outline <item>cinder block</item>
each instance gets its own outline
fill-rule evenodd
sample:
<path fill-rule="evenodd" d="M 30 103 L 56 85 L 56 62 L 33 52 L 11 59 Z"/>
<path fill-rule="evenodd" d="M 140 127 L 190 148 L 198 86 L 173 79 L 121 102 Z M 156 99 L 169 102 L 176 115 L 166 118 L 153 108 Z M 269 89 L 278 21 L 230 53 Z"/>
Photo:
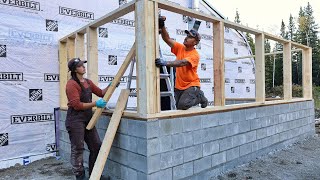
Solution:
<path fill-rule="evenodd" d="M 257 116 L 256 112 L 256 108 L 247 108 L 249 109 L 245 109 L 246 120 L 255 119 Z"/>
<path fill-rule="evenodd" d="M 267 136 L 271 136 L 275 134 L 276 130 L 275 132 L 275 126 L 269 126 L 271 127 L 267 127 Z"/>
<path fill-rule="evenodd" d="M 121 164 L 128 165 L 128 154 L 129 152 L 125 150 L 119 148 L 113 147 L 110 150 L 110 152 L 108 158 L 113 161 L 117 162 Z M 131 154 L 133 154 L 132 152 Z"/>
<path fill-rule="evenodd" d="M 194 170 L 193 169 L 193 162 L 188 162 L 190 163 L 185 163 L 181 165 L 174 167 L 173 168 L 173 180 L 181 179 L 189 176 L 193 175 Z"/>
<path fill-rule="evenodd" d="M 224 151 L 228 149 L 231 149 L 233 146 L 233 137 L 229 137 L 225 138 L 219 141 L 220 149 L 220 151 Z"/>
<path fill-rule="evenodd" d="M 261 140 L 257 140 L 251 143 L 252 147 L 252 152 L 254 152 L 260 150 L 262 147 L 262 141 Z"/>
<path fill-rule="evenodd" d="M 183 151 L 184 158 L 184 162 L 188 162 L 193 160 L 201 158 L 203 155 L 202 153 L 203 151 L 201 143 L 200 145 L 193 146 L 188 148 L 185 148 Z"/>
<path fill-rule="evenodd" d="M 169 151 L 173 149 L 172 146 L 172 136 L 170 135 L 168 136 L 163 136 L 159 138 L 160 146 L 160 153 Z"/>
<path fill-rule="evenodd" d="M 246 142 L 248 142 L 246 143 L 251 142 L 256 140 L 256 130 L 252 131 L 245 133 L 246 137 Z"/>
<path fill-rule="evenodd" d="M 204 131 L 203 134 L 203 142 L 207 142 L 219 139 L 227 136 L 227 126 L 219 126 L 215 127 L 209 128 L 202 130 Z"/>
<path fill-rule="evenodd" d="M 238 124 L 239 129 L 239 133 L 247 132 L 250 131 L 251 127 L 250 121 L 252 120 L 246 120 L 244 121 L 240 121 Z"/>
<path fill-rule="evenodd" d="M 243 156 L 248 154 L 252 152 L 252 144 L 250 143 L 242 145 L 240 147 L 240 156 Z"/>
<path fill-rule="evenodd" d="M 206 143 L 202 144 L 203 148 L 203 155 L 204 157 L 207 156 L 211 155 L 215 153 L 218 153 L 219 151 L 219 141 L 213 141 Z"/>
<path fill-rule="evenodd" d="M 163 179 L 168 180 L 172 180 L 172 168 L 169 168 L 158 172 L 156 172 L 147 176 L 148 178 L 148 180 L 158 180 Z"/>
<path fill-rule="evenodd" d="M 239 147 L 234 148 L 229 150 L 228 149 L 226 153 L 227 155 L 227 161 L 230 161 L 239 157 Z"/>
<path fill-rule="evenodd" d="M 144 156 L 137 154 L 129 152 L 128 153 L 128 166 L 134 169 L 142 172 L 147 173 L 147 158 L 148 157 Z"/>
<path fill-rule="evenodd" d="M 256 117 L 259 118 L 267 116 L 266 115 L 266 107 L 259 107 L 255 108 L 256 110 Z"/>
<path fill-rule="evenodd" d="M 128 122 L 128 134 L 132 136 L 143 138 L 146 138 L 147 134 L 147 123 L 146 121 L 130 120 Z"/>
<path fill-rule="evenodd" d="M 244 134 L 239 134 L 237 135 L 236 135 L 231 138 L 233 138 L 232 142 L 233 140 L 233 147 L 239 146 L 246 143 L 246 135 Z"/>
<path fill-rule="evenodd" d="M 211 163 L 212 159 L 211 161 L 212 157 L 210 156 L 206 156 L 208 157 L 204 157 L 198 160 L 195 160 L 194 163 L 194 172 L 195 174 L 205 170 L 211 168 L 212 164 L 211 166 L 212 161 Z"/>
<path fill-rule="evenodd" d="M 160 136 L 172 135 L 173 134 L 181 133 L 183 129 L 182 119 L 180 118 L 176 118 L 168 120 L 163 120 L 159 121 L 160 123 Z"/>
<path fill-rule="evenodd" d="M 257 119 L 252 119 L 250 120 L 251 124 L 250 123 L 251 127 L 251 130 L 254 130 L 262 127 L 261 126 L 260 118 L 255 118 Z"/>
<path fill-rule="evenodd" d="M 183 133 L 178 133 L 180 134 L 176 134 L 172 135 L 172 145 L 173 149 L 177 149 L 185 147 L 185 137 Z M 191 134 L 192 136 L 192 131 Z"/>
<path fill-rule="evenodd" d="M 148 168 L 148 174 L 153 173 L 159 171 L 161 167 L 160 166 L 161 159 L 160 158 L 160 154 L 156 154 L 158 155 L 151 156 L 147 158 Z"/>
<path fill-rule="evenodd" d="M 185 118 L 182 120 L 183 124 L 183 132 L 194 131 L 200 129 L 201 129 L 201 119 L 197 116 L 193 116 L 191 117 Z"/>
<path fill-rule="evenodd" d="M 136 153 L 146 156 L 150 155 L 148 153 L 148 151 L 149 146 L 147 146 L 148 139 L 147 141 L 147 139 L 137 138 L 136 139 L 136 151 L 133 152 L 138 152 Z M 159 152 L 154 150 L 152 151 L 150 148 L 149 150 L 151 155 L 152 153 L 155 154 Z M 133 146 L 131 147 L 134 148 L 134 142 L 131 146 L 130 140 L 129 143 L 129 147 Z M 158 150 L 157 148 L 156 150 Z"/>
<path fill-rule="evenodd" d="M 225 151 L 215 154 L 212 155 L 212 167 L 216 166 L 220 164 L 225 163 L 227 159 L 226 158 L 226 151 Z"/>
<path fill-rule="evenodd" d="M 287 114 L 280 114 L 279 117 L 279 123 L 282 123 L 287 121 Z"/>
<path fill-rule="evenodd" d="M 239 123 L 233 123 L 231 124 L 225 125 L 223 126 L 227 128 L 226 132 L 227 130 L 227 136 L 232 136 L 238 134 L 240 130 L 239 129 Z M 243 123 L 247 121 L 241 121 L 240 123 Z"/>
<path fill-rule="evenodd" d="M 147 137 L 148 139 L 151 138 L 159 137 L 160 135 L 160 125 L 159 120 L 154 120 L 156 121 L 148 121 L 147 124 Z"/>
<path fill-rule="evenodd" d="M 236 111 L 232 111 L 232 116 L 233 122 L 238 122 L 245 121 L 246 119 L 245 110 L 234 110 Z"/>
<path fill-rule="evenodd" d="M 201 144 L 202 143 L 204 139 L 203 138 L 204 134 L 204 130 L 200 129 L 202 130 L 199 130 L 193 131 L 193 135 L 194 145 Z"/>
<path fill-rule="evenodd" d="M 233 122 L 232 115 L 232 111 L 227 112 L 219 113 L 219 125 L 223 125 L 232 123 Z"/>
<path fill-rule="evenodd" d="M 176 150 L 164 153 L 163 152 L 160 156 L 160 167 L 161 169 L 165 169 L 181 164 L 183 164 L 184 160 L 184 156 L 183 149 L 179 149 L 181 150 Z"/>
<path fill-rule="evenodd" d="M 194 144 L 193 133 L 194 132 L 184 132 L 186 133 L 182 133 L 184 137 L 184 144 L 185 146 L 184 147 L 192 146 Z"/>
<path fill-rule="evenodd" d="M 256 130 L 257 139 L 261 139 L 267 137 L 267 128 L 263 128 Z"/>
<path fill-rule="evenodd" d="M 211 115 L 201 115 L 200 119 L 201 117 L 202 128 L 207 128 L 214 127 L 219 125 L 219 115 L 217 114 L 213 114 Z"/>
<path fill-rule="evenodd" d="M 149 156 L 154 155 L 160 153 L 160 147 L 159 138 L 156 138 L 148 140 L 147 145 L 147 155 Z"/>
<path fill-rule="evenodd" d="M 121 119 L 117 132 L 119 132 L 123 134 L 128 134 L 128 121 L 131 121 L 125 118 L 121 118 Z"/>

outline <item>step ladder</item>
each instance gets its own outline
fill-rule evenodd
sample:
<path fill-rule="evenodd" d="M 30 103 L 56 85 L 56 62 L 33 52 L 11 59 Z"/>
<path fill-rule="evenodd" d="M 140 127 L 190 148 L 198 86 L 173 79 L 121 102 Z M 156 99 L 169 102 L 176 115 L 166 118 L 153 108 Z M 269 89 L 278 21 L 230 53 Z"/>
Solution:
<path fill-rule="evenodd" d="M 163 66 L 161 67 L 163 73 L 160 73 L 160 79 L 164 79 L 166 83 L 167 91 L 161 91 L 160 93 L 161 97 L 170 97 L 170 102 L 171 110 L 176 110 L 176 102 L 174 96 L 174 87 L 173 89 L 174 80 L 173 67 L 170 67 L 170 74 L 168 73 L 167 68 L 168 67 Z M 136 61 L 134 57 L 131 62 L 130 71 L 128 77 L 127 89 L 131 89 L 131 82 L 133 78 L 133 74 L 134 66 Z M 130 92 L 129 96 L 137 96 L 137 93 L 135 92 Z M 163 58 L 161 51 L 159 47 L 160 54 L 160 58 Z"/>

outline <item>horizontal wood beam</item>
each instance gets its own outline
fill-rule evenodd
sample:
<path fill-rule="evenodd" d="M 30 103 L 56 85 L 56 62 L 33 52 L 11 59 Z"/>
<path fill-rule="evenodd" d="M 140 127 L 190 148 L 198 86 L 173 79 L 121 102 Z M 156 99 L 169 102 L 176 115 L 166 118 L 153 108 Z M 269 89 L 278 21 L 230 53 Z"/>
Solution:
<path fill-rule="evenodd" d="M 207 14 L 203 13 L 187 8 L 183 7 L 167 1 L 161 0 L 149 0 L 152 1 L 158 2 L 158 4 L 159 8 L 170 11 L 176 13 L 181 14 L 195 18 L 209 22 L 223 22 L 225 27 L 226 27 L 246 32 L 253 34 L 260 34 L 263 32 L 262 31 L 251 28 L 229 21 Z"/>
<path fill-rule="evenodd" d="M 131 12 L 134 11 L 135 7 L 135 0 L 132 0 L 132 1 L 124 5 L 119 8 L 114 10 L 98 19 L 79 29 L 75 31 L 60 39 L 61 42 L 66 42 L 66 41 L 68 37 L 73 37 L 74 39 L 77 33 L 82 33 L 82 34 L 86 33 L 87 28 L 90 27 L 96 28 L 118 18 Z"/>

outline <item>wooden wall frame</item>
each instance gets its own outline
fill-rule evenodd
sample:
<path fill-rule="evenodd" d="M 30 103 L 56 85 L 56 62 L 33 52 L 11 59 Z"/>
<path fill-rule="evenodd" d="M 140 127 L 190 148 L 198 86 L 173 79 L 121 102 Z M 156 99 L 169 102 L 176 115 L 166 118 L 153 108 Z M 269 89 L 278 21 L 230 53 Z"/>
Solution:
<path fill-rule="evenodd" d="M 312 100 L 312 51 L 310 47 L 300 44 L 251 28 L 197 11 L 180 6 L 164 0 L 132 0 L 132 1 L 109 13 L 62 38 L 59 41 L 60 86 L 60 108 L 67 108 L 67 101 L 65 93 L 65 86 L 68 79 L 67 62 L 70 58 L 77 56 L 81 58 L 84 57 L 84 52 L 83 37 L 87 37 L 88 76 L 94 83 L 98 83 L 98 70 L 97 28 L 102 25 L 129 13 L 135 11 L 136 36 L 135 43 L 136 48 L 135 52 L 137 65 L 137 87 L 138 91 L 137 96 L 137 111 L 125 111 L 124 115 L 145 119 L 169 116 L 180 116 L 186 114 L 192 115 L 192 114 L 213 112 L 222 110 L 230 110 L 241 107 L 243 108 L 257 106 L 292 102 Z M 157 9 L 159 8 L 183 15 L 189 16 L 212 23 L 214 28 L 213 34 L 214 40 L 213 44 L 214 64 L 214 82 L 215 86 L 214 97 L 214 107 L 208 107 L 204 109 L 199 108 L 183 111 L 172 111 L 160 112 L 159 70 L 150 59 L 154 59 L 159 56 L 158 50 L 159 46 Z M 239 105 L 225 105 L 224 68 L 224 61 L 255 57 L 256 67 L 256 102 Z M 283 52 L 274 52 L 273 54 L 283 53 L 284 58 L 283 60 L 284 70 L 283 74 L 284 82 L 284 100 L 266 101 L 265 94 L 265 74 L 264 57 L 273 53 L 264 53 L 264 39 L 274 40 L 281 43 L 285 46 Z M 255 55 L 243 57 L 224 59 L 224 27 L 235 29 L 255 35 Z M 303 98 L 292 98 L 292 88 L 291 59 L 291 52 L 298 50 L 291 47 L 302 49 L 303 59 Z"/>

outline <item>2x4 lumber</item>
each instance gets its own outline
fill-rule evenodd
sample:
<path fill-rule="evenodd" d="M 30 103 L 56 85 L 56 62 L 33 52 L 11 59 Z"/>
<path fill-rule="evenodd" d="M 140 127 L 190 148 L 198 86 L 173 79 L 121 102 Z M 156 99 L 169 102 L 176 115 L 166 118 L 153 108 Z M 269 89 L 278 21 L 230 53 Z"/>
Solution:
<path fill-rule="evenodd" d="M 88 27 L 87 32 L 87 61 L 88 77 L 94 84 L 98 84 L 98 39 L 97 28 Z"/>
<path fill-rule="evenodd" d="M 67 82 L 68 73 L 67 64 L 67 46 L 65 42 L 59 42 L 59 64 L 60 82 L 59 84 L 60 88 L 60 107 L 67 107 L 67 98 L 65 90 Z"/>
<path fill-rule="evenodd" d="M 77 57 L 81 59 L 82 61 L 85 57 L 85 47 L 84 38 L 84 34 L 80 33 L 79 33 L 76 34 L 75 45 L 75 57 Z"/>
<path fill-rule="evenodd" d="M 132 0 L 132 1 L 124 5 L 119 8 L 114 10 L 98 19 L 79 29 L 60 39 L 60 41 L 65 42 L 68 37 L 75 36 L 75 34 L 80 33 L 86 33 L 87 28 L 90 27 L 96 27 L 96 28 L 118 18 L 131 12 L 134 11 L 135 5 L 134 7 L 135 1 L 136 0 Z"/>
<path fill-rule="evenodd" d="M 231 61 L 243 59 L 249 58 L 253 58 L 256 56 L 254 55 L 249 55 L 247 56 L 243 56 L 231 58 L 225 58 L 225 61 Z M 275 52 L 265 53 L 265 56 L 267 56 L 279 54 L 283 54 L 285 52 L 281 51 L 277 51 Z M 292 50 L 291 51 L 291 52 L 302 51 L 302 49 L 294 49 Z"/>
<path fill-rule="evenodd" d="M 158 58 L 160 57 L 159 36 L 159 23 L 158 25 L 159 17 L 158 19 L 159 14 L 158 3 L 155 2 L 154 5 L 154 22 L 155 40 L 155 54 L 156 58 Z M 153 100 L 159 104 L 155 106 L 156 110 L 156 112 L 160 112 L 161 110 L 161 106 L 160 83 L 160 68 L 156 68 L 156 79 L 157 77 L 156 86 L 156 93 L 155 98 L 157 99 Z"/>
<path fill-rule="evenodd" d="M 225 104 L 225 78 L 224 73 L 225 69 L 224 68 L 224 23 L 222 22 L 213 22 L 213 38 L 214 36 L 213 45 L 214 49 L 213 47 L 214 73 L 214 105 L 217 106 L 224 106 Z"/>
<path fill-rule="evenodd" d="M 105 135 L 102 144 L 91 175 L 89 180 L 99 180 L 103 171 L 105 165 L 115 136 L 117 130 L 120 123 L 121 117 L 126 106 L 130 91 L 127 89 L 122 89 L 116 105 L 114 113 L 113 113 Z"/>
<path fill-rule="evenodd" d="M 265 38 L 266 39 L 268 39 L 276 41 L 280 43 L 287 43 L 290 41 L 285 39 L 284 39 L 280 37 L 278 37 L 274 35 L 267 33 L 264 32 Z"/>
<path fill-rule="evenodd" d="M 300 48 L 306 50 L 310 48 L 310 47 L 305 45 L 294 42 L 291 42 L 292 46 L 297 47 L 295 48 Z"/>
<path fill-rule="evenodd" d="M 143 115 L 157 113 L 160 108 L 156 107 L 160 103 L 156 101 L 159 100 L 159 97 L 154 97 L 159 94 L 157 94 L 157 72 L 155 64 L 156 53 L 155 42 L 155 36 L 156 36 L 154 28 L 155 16 L 154 2 L 146 0 L 141 0 L 136 2 L 135 13 L 135 24 L 136 30 L 135 32 L 136 36 L 137 50 L 136 54 L 137 58 L 137 87 L 137 109 L 138 113 Z"/>
<path fill-rule="evenodd" d="M 302 58 L 303 56 L 302 63 L 302 70 L 303 88 L 303 98 L 310 99 L 312 99 L 312 50 L 313 49 L 309 48 L 302 51 Z"/>
<path fill-rule="evenodd" d="M 126 70 L 132 59 L 135 56 L 136 48 L 135 42 L 125 59 L 118 72 L 113 80 L 111 85 L 108 89 L 106 93 L 103 98 L 104 100 L 108 102 L 116 88 L 116 86 L 122 77 Z M 103 110 L 103 108 L 96 108 L 95 112 L 92 117 L 86 128 L 89 130 L 93 128 L 97 122 Z"/>
<path fill-rule="evenodd" d="M 225 27 L 227 27 L 245 32 L 247 32 L 253 34 L 258 34 L 262 33 L 262 31 L 256 30 L 239 24 L 219 18 L 203 13 L 195 11 L 191 9 L 186 8 L 167 1 L 161 0 L 150 0 L 148 1 L 153 1 L 158 3 L 158 7 L 162 9 L 170 11 L 176 13 L 181 14 L 195 18 L 209 22 L 223 22 Z"/>
<path fill-rule="evenodd" d="M 284 95 L 284 100 L 288 100 L 288 101 L 292 99 L 292 68 L 291 51 L 291 42 L 287 42 L 289 43 L 285 43 L 283 47 L 283 83 L 284 89 L 283 87 Z"/>
<path fill-rule="evenodd" d="M 67 41 L 67 61 L 69 61 L 71 59 L 75 57 L 75 39 L 73 38 L 68 38 Z M 67 75 L 67 79 L 70 79 L 71 77 L 71 73 L 68 73 Z"/>
<path fill-rule="evenodd" d="M 256 78 L 256 102 L 265 103 L 265 64 L 264 45 L 264 34 L 258 34 L 256 35 L 255 36 L 255 52 L 256 60 L 255 58 L 256 72 L 255 70 Z"/>

